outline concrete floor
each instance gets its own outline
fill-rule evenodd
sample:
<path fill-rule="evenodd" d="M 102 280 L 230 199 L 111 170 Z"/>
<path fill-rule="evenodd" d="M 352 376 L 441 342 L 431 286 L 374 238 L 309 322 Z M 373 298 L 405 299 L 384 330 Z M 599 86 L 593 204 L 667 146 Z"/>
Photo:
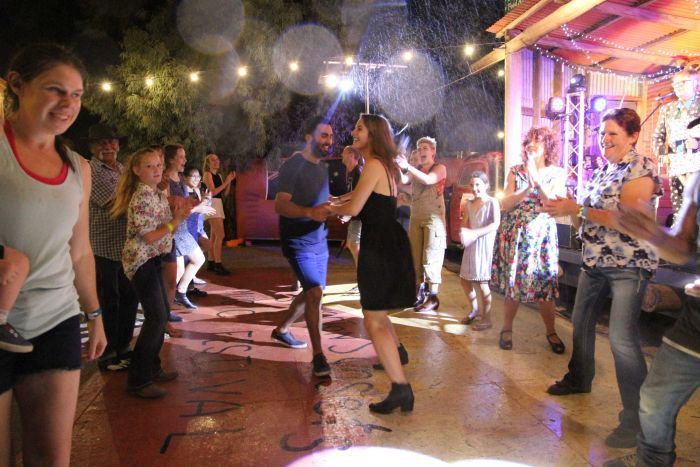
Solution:
<path fill-rule="evenodd" d="M 144 401 L 125 394 L 126 373 L 101 372 L 88 368 L 83 378 L 74 433 L 72 464 L 78 466 L 335 466 L 490 465 L 577 466 L 596 465 L 634 452 L 605 448 L 603 439 L 616 425 L 620 404 L 607 337 L 598 336 L 597 371 L 592 393 L 565 397 L 548 396 L 544 389 L 565 373 L 571 348 L 562 356 L 551 353 L 538 313 L 523 306 L 516 320 L 513 351 L 501 351 L 497 345 L 503 302 L 497 294 L 494 305 L 494 329 L 475 333 L 459 323 L 467 305 L 456 274 L 445 270 L 439 312 L 425 316 L 407 311 L 393 315 L 397 330 L 411 357 L 406 371 L 415 391 L 416 403 L 413 414 L 374 415 L 367 410 L 367 403 L 383 398 L 391 385 L 383 373 L 371 370 L 376 356 L 363 328 L 357 295 L 348 292 L 355 286 L 353 265 L 346 255 L 330 260 L 328 287 L 324 299 L 324 346 L 333 371 L 330 379 L 318 379 L 311 375 L 311 350 L 290 350 L 270 340 L 270 332 L 291 300 L 292 275 L 276 246 L 227 249 L 225 263 L 234 271 L 230 277 L 200 275 L 211 281 L 196 313 L 182 313 L 184 337 L 167 339 L 163 352 L 165 368 L 179 370 L 180 379 L 167 384 L 168 394 L 159 401 Z M 676 440 L 680 466 L 700 464 L 700 393 L 695 395 L 680 414 Z M 570 346 L 572 325 L 562 318 L 557 325 L 560 336 Z M 293 329 L 297 338 L 309 338 L 301 322 Z"/>

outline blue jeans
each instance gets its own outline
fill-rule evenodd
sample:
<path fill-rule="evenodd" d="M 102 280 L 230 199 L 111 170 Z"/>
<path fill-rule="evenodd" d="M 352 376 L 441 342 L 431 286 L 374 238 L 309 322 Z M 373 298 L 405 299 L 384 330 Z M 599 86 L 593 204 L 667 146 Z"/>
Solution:
<path fill-rule="evenodd" d="M 638 435 L 637 450 L 637 466 L 672 466 L 675 460 L 675 447 L 676 419 L 681 408 L 689 399 L 700 385 L 700 359 L 662 343 L 653 361 L 649 374 L 641 389 L 640 418 L 642 433 Z"/>
<path fill-rule="evenodd" d="M 619 416 L 622 425 L 635 429 L 639 427 L 639 398 L 640 388 L 647 374 L 646 364 L 641 349 L 638 322 L 644 292 L 650 276 L 649 272 L 636 268 L 594 268 L 582 269 L 579 278 L 572 319 L 574 329 L 572 355 L 564 382 L 575 388 L 586 391 L 590 391 L 595 372 L 595 329 L 598 314 L 604 309 L 603 304 L 609 293 L 612 293 L 612 305 L 610 310 L 609 339 L 614 360 L 618 386 L 622 401 L 623 409 Z"/>
<path fill-rule="evenodd" d="M 128 376 L 127 381 L 128 387 L 136 389 L 152 383 L 155 375 L 161 371 L 161 363 L 159 354 L 163 344 L 165 329 L 169 312 L 169 304 L 162 276 L 162 257 L 158 256 L 150 259 L 137 270 L 132 280 L 138 298 L 142 306 L 145 319 L 134 348 L 131 364 L 128 369 Z"/>

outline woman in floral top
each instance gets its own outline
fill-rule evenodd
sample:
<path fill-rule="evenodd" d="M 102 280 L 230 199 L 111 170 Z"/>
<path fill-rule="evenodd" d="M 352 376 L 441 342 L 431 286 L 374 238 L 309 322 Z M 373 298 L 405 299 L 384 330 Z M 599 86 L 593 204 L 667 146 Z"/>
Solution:
<path fill-rule="evenodd" d="M 115 217 L 127 214 L 127 237 L 122 256 L 122 260 L 126 276 L 131 280 L 143 309 L 145 320 L 135 346 L 129 372 L 127 386 L 128 391 L 140 397 L 147 398 L 163 397 L 165 390 L 153 383 L 169 381 L 177 377 L 177 372 L 166 372 L 162 369 L 159 354 L 163 342 L 169 307 L 162 278 L 161 257 L 172 250 L 172 235 L 174 227 L 186 219 L 191 208 L 187 203 L 177 204 L 172 215 L 165 194 L 157 189 L 157 184 L 161 181 L 163 169 L 163 158 L 157 151 L 152 149 L 142 149 L 130 156 L 118 185 L 113 208 L 110 213 Z"/>
<path fill-rule="evenodd" d="M 619 418 L 621 423 L 606 439 L 607 446 L 619 448 L 635 446 L 639 425 L 639 407 L 640 387 L 646 376 L 647 370 L 640 343 L 637 323 L 646 286 L 658 265 L 656 251 L 650 245 L 621 233 L 616 226 L 620 209 L 648 210 L 662 191 L 656 165 L 651 158 L 639 155 L 634 148 L 640 133 L 640 118 L 633 110 L 622 108 L 609 111 L 604 118 L 599 140 L 608 164 L 598 169 L 581 196 L 582 205 L 577 205 L 573 199 L 557 199 L 547 203 L 546 211 L 555 216 L 569 215 L 580 230 L 583 246 L 583 266 L 579 278 L 572 320 L 574 328 L 573 349 L 568 372 L 563 379 L 549 387 L 548 392 L 553 395 L 564 395 L 590 392 L 595 370 L 595 329 L 597 316 L 608 296 L 612 295 L 609 326 L 609 336 L 623 408 Z"/>
<path fill-rule="evenodd" d="M 500 349 L 512 350 L 512 325 L 520 303 L 538 303 L 540 313 L 546 329 L 547 339 L 554 353 L 563 353 L 566 348 L 555 332 L 555 317 L 554 300 L 558 295 L 558 250 L 556 224 L 551 216 L 540 211 L 543 203 L 552 197 L 565 195 L 565 171 L 558 166 L 559 154 L 554 134 L 548 128 L 531 128 L 524 139 L 522 155 L 523 164 L 512 167 L 509 171 L 505 196 L 501 202 L 502 209 L 505 213 L 496 237 L 491 282 L 495 288 L 505 294 L 504 319 L 499 341 Z"/>

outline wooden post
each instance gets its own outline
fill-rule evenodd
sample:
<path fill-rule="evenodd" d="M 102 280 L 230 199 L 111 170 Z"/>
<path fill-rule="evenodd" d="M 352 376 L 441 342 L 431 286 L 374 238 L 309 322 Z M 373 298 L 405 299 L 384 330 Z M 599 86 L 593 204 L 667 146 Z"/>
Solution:
<path fill-rule="evenodd" d="M 523 72 L 522 67 L 522 51 L 510 54 L 507 54 L 505 60 L 505 108 L 504 116 L 505 120 L 504 129 L 505 136 L 504 145 L 504 167 L 506 171 L 511 167 L 521 162 L 522 116 L 522 85 L 523 81 L 522 76 Z M 504 177 L 504 185 L 507 178 L 508 177 Z"/>

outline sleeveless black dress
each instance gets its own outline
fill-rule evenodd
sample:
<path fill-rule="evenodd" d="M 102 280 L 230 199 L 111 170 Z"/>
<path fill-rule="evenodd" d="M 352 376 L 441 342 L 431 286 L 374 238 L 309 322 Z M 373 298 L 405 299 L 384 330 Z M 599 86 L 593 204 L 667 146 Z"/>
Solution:
<path fill-rule="evenodd" d="M 379 311 L 411 307 L 415 301 L 415 275 L 409 242 L 406 232 L 396 219 L 396 197 L 372 192 L 358 216 L 362 223 L 362 229 L 357 274 L 361 305 L 364 311 Z"/>

